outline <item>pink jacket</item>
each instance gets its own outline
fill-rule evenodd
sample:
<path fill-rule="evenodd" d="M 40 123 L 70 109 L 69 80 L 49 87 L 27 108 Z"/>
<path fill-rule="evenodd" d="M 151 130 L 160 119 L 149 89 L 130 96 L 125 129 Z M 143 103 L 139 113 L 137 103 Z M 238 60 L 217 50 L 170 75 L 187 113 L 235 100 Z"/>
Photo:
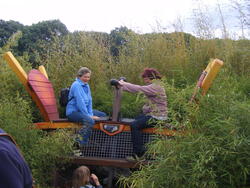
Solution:
<path fill-rule="evenodd" d="M 163 120 L 167 119 L 167 99 L 166 95 L 165 90 L 160 84 L 155 82 L 149 85 L 142 86 L 133 84 L 126 82 L 125 81 L 122 85 L 123 90 L 134 93 L 139 92 L 143 92 L 147 98 L 148 99 L 144 106 L 143 106 L 142 110 L 144 114 L 153 116 L 154 118 Z"/>

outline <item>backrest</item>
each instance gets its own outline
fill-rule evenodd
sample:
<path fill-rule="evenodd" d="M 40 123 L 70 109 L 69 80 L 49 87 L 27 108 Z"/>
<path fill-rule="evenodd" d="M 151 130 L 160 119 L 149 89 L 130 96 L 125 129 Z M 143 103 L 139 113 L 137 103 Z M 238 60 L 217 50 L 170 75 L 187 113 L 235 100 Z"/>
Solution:
<path fill-rule="evenodd" d="M 43 66 L 39 66 L 39 71 L 37 70 L 32 70 L 28 76 L 22 67 L 17 60 L 13 55 L 11 52 L 6 52 L 4 55 L 4 59 L 6 60 L 10 67 L 17 76 L 22 84 L 23 84 L 25 88 L 36 104 L 39 109 L 41 114 L 43 118 L 46 122 L 54 120 L 59 119 L 59 117 L 55 101 L 54 91 L 52 86 L 50 82 L 47 77 L 47 74 Z M 28 82 L 28 78 L 29 76 L 30 83 Z M 34 76 L 37 75 L 39 76 Z"/>
<path fill-rule="evenodd" d="M 200 86 L 198 87 L 202 88 L 202 95 L 205 95 L 210 87 L 212 83 L 220 69 L 223 65 L 224 64 L 223 61 L 222 61 L 218 59 L 214 59 L 210 61 L 206 68 L 203 72 L 205 75 L 203 80 Z"/>
<path fill-rule="evenodd" d="M 201 94 L 204 95 L 206 94 L 212 83 L 220 69 L 224 63 L 220 60 L 218 59 L 214 59 L 210 61 L 206 68 L 201 74 L 196 85 L 195 89 L 190 101 L 194 101 L 199 89 L 201 89 Z"/>
<path fill-rule="evenodd" d="M 59 114 L 57 109 L 57 105 L 53 87 L 51 83 L 44 74 L 43 75 L 40 71 L 33 69 L 28 74 L 28 83 L 34 92 L 41 105 L 41 106 L 45 112 L 45 119 L 51 121 L 60 119 L 59 118 Z"/>

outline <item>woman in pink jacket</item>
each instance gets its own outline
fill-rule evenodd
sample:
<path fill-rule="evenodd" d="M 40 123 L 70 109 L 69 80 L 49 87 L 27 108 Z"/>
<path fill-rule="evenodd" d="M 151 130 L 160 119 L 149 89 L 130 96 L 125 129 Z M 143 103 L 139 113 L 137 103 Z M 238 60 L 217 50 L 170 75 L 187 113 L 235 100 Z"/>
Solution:
<path fill-rule="evenodd" d="M 161 77 L 160 73 L 156 69 L 150 68 L 146 68 L 142 74 L 142 77 L 145 83 L 146 84 L 142 86 L 133 84 L 120 80 L 119 83 L 122 87 L 123 90 L 127 91 L 132 93 L 141 92 L 146 96 L 147 100 L 142 109 L 142 114 L 135 118 L 135 119 L 131 124 L 131 129 L 133 148 L 133 155 L 126 158 L 129 160 L 136 159 L 144 154 L 146 150 L 143 144 L 142 132 L 141 131 L 142 129 L 152 127 L 154 120 L 167 120 L 167 99 L 164 87 L 162 86 L 160 81 Z"/>

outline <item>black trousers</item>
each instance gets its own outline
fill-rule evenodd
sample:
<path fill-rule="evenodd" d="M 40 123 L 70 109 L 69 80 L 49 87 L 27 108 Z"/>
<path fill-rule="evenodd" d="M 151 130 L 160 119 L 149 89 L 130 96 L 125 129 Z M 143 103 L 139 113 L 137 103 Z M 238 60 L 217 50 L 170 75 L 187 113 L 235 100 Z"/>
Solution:
<path fill-rule="evenodd" d="M 144 145 L 143 142 L 143 136 L 142 129 L 147 128 L 153 127 L 154 123 L 154 118 L 151 117 L 153 116 L 149 116 L 142 114 L 135 118 L 135 120 L 130 124 L 131 128 L 131 137 L 133 145 L 133 153 L 140 157 L 144 154 L 146 150 Z"/>

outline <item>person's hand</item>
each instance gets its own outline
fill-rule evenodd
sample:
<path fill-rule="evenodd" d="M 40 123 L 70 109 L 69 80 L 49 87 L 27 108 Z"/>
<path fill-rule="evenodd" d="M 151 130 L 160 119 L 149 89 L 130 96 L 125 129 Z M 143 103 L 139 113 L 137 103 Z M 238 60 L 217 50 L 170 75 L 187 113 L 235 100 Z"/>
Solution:
<path fill-rule="evenodd" d="M 91 174 L 91 178 L 94 182 L 96 186 L 100 186 L 100 183 L 98 178 L 95 174 Z"/>
<path fill-rule="evenodd" d="M 119 80 L 118 82 L 121 86 L 126 82 L 124 80 Z"/>
<path fill-rule="evenodd" d="M 97 116 L 92 116 L 91 118 L 95 120 L 99 120 L 101 118 Z"/>

